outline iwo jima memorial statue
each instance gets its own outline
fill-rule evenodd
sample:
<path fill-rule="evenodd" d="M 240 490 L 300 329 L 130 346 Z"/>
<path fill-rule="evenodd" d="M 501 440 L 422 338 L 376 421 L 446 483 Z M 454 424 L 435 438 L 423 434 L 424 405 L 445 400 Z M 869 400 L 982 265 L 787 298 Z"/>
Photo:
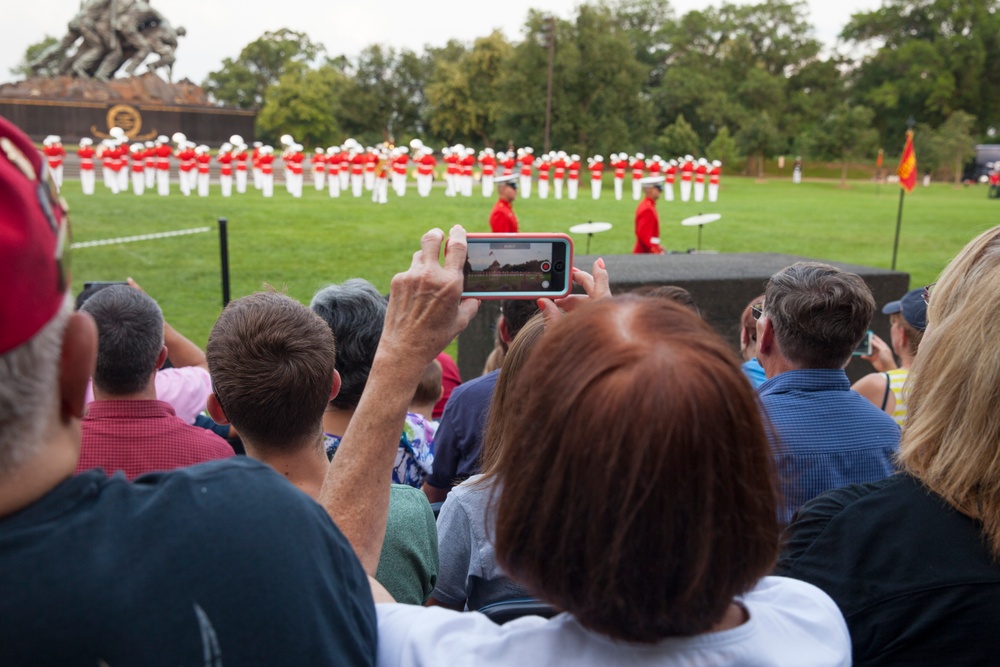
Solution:
<path fill-rule="evenodd" d="M 86 137 L 106 138 L 112 126 L 122 128 L 130 141 L 147 141 L 159 135 L 181 132 L 191 140 L 202 143 L 221 143 L 235 133 L 253 138 L 255 112 L 216 106 L 199 86 L 187 80 L 172 82 L 172 68 L 180 39 L 186 36 L 185 28 L 173 25 L 145 0 L 84 0 L 79 12 L 68 23 L 66 35 L 29 64 L 34 75 L 24 80 L 0 85 L 0 114 L 22 127 L 35 140 L 56 133 L 66 142 Z M 136 75 L 144 64 L 144 74 Z"/>

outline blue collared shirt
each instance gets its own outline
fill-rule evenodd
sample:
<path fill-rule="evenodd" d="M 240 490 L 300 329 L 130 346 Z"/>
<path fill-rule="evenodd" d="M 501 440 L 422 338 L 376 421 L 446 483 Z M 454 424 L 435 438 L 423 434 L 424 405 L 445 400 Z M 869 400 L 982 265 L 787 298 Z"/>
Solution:
<path fill-rule="evenodd" d="M 878 481 L 896 472 L 894 463 L 899 444 L 900 429 L 893 419 L 850 388 L 850 383 L 843 370 L 811 369 L 788 371 L 768 380 L 758 388 L 761 404 L 774 429 L 772 441 L 782 494 L 779 517 L 786 525 L 801 505 L 823 492 L 852 484 Z"/>

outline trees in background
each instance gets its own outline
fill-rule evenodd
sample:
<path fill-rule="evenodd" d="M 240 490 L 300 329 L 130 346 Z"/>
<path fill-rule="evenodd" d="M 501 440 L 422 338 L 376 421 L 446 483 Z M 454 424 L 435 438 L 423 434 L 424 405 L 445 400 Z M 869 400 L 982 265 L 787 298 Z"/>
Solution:
<path fill-rule="evenodd" d="M 258 119 L 264 137 L 287 131 L 310 141 L 337 142 L 350 135 L 368 144 L 387 139 L 500 146 L 510 143 L 542 150 L 550 45 L 554 44 L 551 146 L 570 152 L 605 155 L 622 150 L 671 155 L 704 152 L 728 162 L 745 156 L 747 173 L 762 174 L 764 158 L 795 150 L 809 157 L 839 161 L 845 176 L 847 161 L 874 157 L 877 146 L 888 146 L 887 160 L 901 145 L 908 118 L 917 121 L 920 163 L 949 169 L 966 158 L 975 140 L 1000 124 L 1000 67 L 989 67 L 1000 60 L 1000 0 L 884 0 L 882 9 L 855 14 L 840 36 L 859 58 L 822 53 L 801 0 L 764 0 L 748 5 L 729 2 L 677 16 L 668 0 L 590 0 L 565 19 L 529 10 L 520 41 L 511 42 L 501 32 L 417 52 L 374 44 L 355 57 L 323 58 L 326 50 L 303 34 L 287 30 L 265 33 L 206 79 L 205 87 L 219 103 L 262 109 Z"/>

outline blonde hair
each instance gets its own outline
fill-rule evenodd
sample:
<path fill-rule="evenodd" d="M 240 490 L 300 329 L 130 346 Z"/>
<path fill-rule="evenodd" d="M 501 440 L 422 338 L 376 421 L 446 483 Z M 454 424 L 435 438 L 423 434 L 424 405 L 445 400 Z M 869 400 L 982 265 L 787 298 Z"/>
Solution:
<path fill-rule="evenodd" d="M 941 274 L 929 303 L 927 331 L 907 381 L 908 416 L 902 437 L 899 459 L 902 468 L 962 513 L 982 523 L 982 529 L 994 559 L 1000 561 L 1000 414 L 994 397 L 1000 384 L 1000 235 L 1000 227 L 995 227 L 970 242 Z"/>
<path fill-rule="evenodd" d="M 504 360 L 490 404 L 481 450 L 481 478 L 476 484 L 486 483 L 494 476 L 504 452 L 508 422 L 513 412 L 521 405 L 525 389 L 519 382 L 519 377 L 533 348 L 545 332 L 545 324 L 542 314 L 538 313 L 530 319 L 513 340 Z"/>

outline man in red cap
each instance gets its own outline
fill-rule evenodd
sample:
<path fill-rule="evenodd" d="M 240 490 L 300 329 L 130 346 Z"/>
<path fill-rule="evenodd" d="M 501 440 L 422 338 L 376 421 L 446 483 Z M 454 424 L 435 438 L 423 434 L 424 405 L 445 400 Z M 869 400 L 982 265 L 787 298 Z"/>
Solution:
<path fill-rule="evenodd" d="M 518 178 L 517 173 L 498 177 L 495 180 L 499 197 L 491 213 L 489 221 L 492 233 L 518 233 L 518 222 L 511 205 L 517 196 Z"/>
<path fill-rule="evenodd" d="M 648 177 L 641 179 L 639 183 L 645 193 L 645 197 L 637 208 L 635 216 L 635 225 L 636 243 L 633 250 L 633 254 L 662 254 L 659 235 L 659 220 L 655 205 L 662 191 L 663 176 L 657 177 Z"/>
<path fill-rule="evenodd" d="M 0 299 L 0 534 L 0 617 L 15 621 L 0 624 L 4 664 L 376 664 L 376 619 L 368 580 L 349 543 L 324 510 L 263 464 L 241 457 L 138 478 L 134 483 L 93 470 L 73 477 L 78 461 L 86 384 L 94 370 L 98 333 L 90 314 L 71 311 L 67 257 L 69 234 L 65 208 L 44 170 L 41 155 L 22 132 L 0 117 L 0 269 L 5 288 Z M 345 438 L 344 458 L 351 457 L 350 432 Z M 267 614 L 247 613 L 265 607 Z"/>

